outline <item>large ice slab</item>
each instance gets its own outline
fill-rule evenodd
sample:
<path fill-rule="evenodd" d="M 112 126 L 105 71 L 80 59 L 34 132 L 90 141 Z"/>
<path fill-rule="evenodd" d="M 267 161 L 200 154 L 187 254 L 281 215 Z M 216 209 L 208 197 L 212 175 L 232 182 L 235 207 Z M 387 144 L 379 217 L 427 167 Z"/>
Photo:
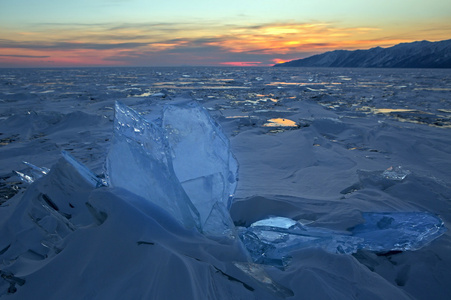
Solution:
<path fill-rule="evenodd" d="M 233 227 L 228 211 L 237 185 L 238 164 L 230 149 L 229 141 L 218 124 L 213 120 L 205 109 L 195 102 L 183 102 L 176 105 L 166 106 L 164 110 L 162 124 L 168 138 L 174 170 L 176 175 L 190 199 L 199 212 L 202 229 L 211 233 L 220 234 Z"/>
<path fill-rule="evenodd" d="M 106 159 L 107 177 L 110 186 L 123 188 L 161 207 L 187 227 L 200 227 L 198 213 L 196 209 L 185 192 L 173 170 L 171 158 L 169 154 L 169 147 L 162 128 L 144 118 L 138 113 L 121 103 L 116 102 L 115 107 L 114 132 L 112 143 Z"/>
<path fill-rule="evenodd" d="M 213 195 L 217 201 L 222 202 L 228 210 L 231 205 L 231 201 L 236 189 L 237 183 L 238 164 L 230 149 L 230 145 L 229 141 L 218 124 L 213 120 L 205 109 L 195 102 L 187 102 L 176 105 L 165 106 L 163 117 L 163 127 L 167 134 L 173 157 L 174 170 L 182 185 L 186 182 L 200 179 L 212 187 Z"/>
<path fill-rule="evenodd" d="M 382 253 L 396 251 L 418 250 L 446 232 L 443 221 L 438 217 L 426 212 L 391 212 L 389 213 L 361 213 L 366 222 L 355 227 L 349 232 L 339 232 L 328 229 L 305 226 L 294 220 L 282 217 L 272 217 L 254 222 L 249 228 L 240 228 L 239 233 L 240 237 L 251 256 L 254 262 L 279 266 L 284 266 L 288 263 L 291 252 L 304 248 L 321 248 L 330 253 L 352 254 L 361 249 Z"/>
<path fill-rule="evenodd" d="M 189 227 L 195 226 L 204 233 L 212 235 L 230 235 L 234 228 L 228 211 L 237 183 L 238 164 L 231 152 L 229 142 L 219 126 L 211 118 L 207 111 L 194 102 L 185 102 L 165 107 L 161 120 L 161 126 L 146 119 L 129 107 L 117 102 L 115 106 L 114 137 L 107 158 L 107 177 L 110 185 L 123 188 L 163 208 L 183 224 Z"/>

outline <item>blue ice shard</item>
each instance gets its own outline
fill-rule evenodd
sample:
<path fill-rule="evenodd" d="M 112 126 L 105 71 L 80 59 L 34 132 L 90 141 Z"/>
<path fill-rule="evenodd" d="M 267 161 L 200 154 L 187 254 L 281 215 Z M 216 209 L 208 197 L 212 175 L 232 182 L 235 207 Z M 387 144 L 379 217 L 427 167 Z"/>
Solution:
<path fill-rule="evenodd" d="M 187 227 L 200 227 L 198 213 L 196 209 L 185 192 L 174 172 L 165 133 L 161 127 L 145 119 L 138 113 L 121 103 L 116 102 L 115 107 L 114 132 L 112 142 L 106 159 L 107 177 L 109 185 L 127 190 L 161 207 L 170 213 L 177 220 Z"/>
<path fill-rule="evenodd" d="M 353 236 L 364 239 L 359 248 L 376 252 L 400 251 L 417 250 L 423 247 L 446 232 L 443 221 L 435 215 L 425 212 L 392 212 L 388 213 L 362 213 L 365 222 L 353 228 L 352 232 Z"/>
<path fill-rule="evenodd" d="M 39 167 L 32 164 L 28 162 L 24 161 L 23 162 L 23 163 L 31 168 L 31 171 L 34 178 L 37 179 L 42 177 L 46 175 L 47 175 L 50 170 L 51 169 L 49 169 L 45 167 Z"/>
<path fill-rule="evenodd" d="M 294 220 L 282 217 L 272 217 L 255 222 L 249 228 L 240 228 L 239 233 L 240 237 L 255 263 L 269 264 L 281 267 L 288 265 L 290 253 L 296 250 L 304 248 L 321 248 L 331 253 L 351 254 L 356 252 L 360 243 L 363 242 L 361 238 L 351 236 L 347 234 L 326 229 L 310 227 L 305 226 Z"/>
<path fill-rule="evenodd" d="M 25 161 L 22 162 L 29 167 L 31 171 L 31 174 L 28 174 L 17 171 L 13 171 L 20 179 L 23 182 L 30 184 L 34 182 L 36 180 L 43 177 L 43 176 L 47 175 L 50 170 L 51 169 L 49 169 L 45 167 L 41 167 L 35 166 L 35 165 Z"/>
<path fill-rule="evenodd" d="M 162 124 L 168 139 L 174 171 L 182 186 L 199 213 L 202 231 L 209 234 L 223 234 L 228 232 L 234 227 L 228 212 L 237 184 L 238 164 L 230 149 L 229 141 L 218 124 L 212 119 L 206 110 L 195 102 L 183 102 L 178 104 L 165 107 L 162 120 Z"/>
<path fill-rule="evenodd" d="M 330 253 L 352 254 L 360 250 L 367 250 L 382 253 L 393 251 L 400 251 L 417 250 L 425 246 L 446 232 L 443 221 L 438 217 L 426 212 L 391 212 L 389 213 L 362 213 L 365 222 L 356 226 L 349 232 L 339 232 L 323 228 L 308 227 L 292 219 L 281 217 L 272 217 L 255 222 L 249 228 L 240 228 L 239 233 L 241 239 L 255 262 L 283 267 L 288 263 L 291 252 L 304 248 L 321 248 Z"/>

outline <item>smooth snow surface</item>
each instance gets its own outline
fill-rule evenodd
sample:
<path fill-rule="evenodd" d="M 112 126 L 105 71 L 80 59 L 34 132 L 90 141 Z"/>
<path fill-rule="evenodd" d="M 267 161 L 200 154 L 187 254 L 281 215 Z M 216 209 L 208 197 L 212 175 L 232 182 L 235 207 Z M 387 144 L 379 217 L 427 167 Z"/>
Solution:
<path fill-rule="evenodd" d="M 447 299 L 451 293 L 451 233 L 440 231 L 440 219 L 450 229 L 451 169 L 451 103 L 447 100 L 451 89 L 451 72 L 447 70 L 406 70 L 242 68 L 115 68 L 109 69 L 48 69 L 0 70 L 0 196 L 0 297 L 7 299 L 323 299 Z M 153 193 L 165 201 L 183 193 L 183 179 L 176 189 L 177 151 L 149 157 L 137 131 L 125 128 L 120 134 L 111 134 L 119 121 L 113 116 L 116 99 L 140 114 L 128 115 L 146 126 L 143 133 L 165 126 L 161 113 L 167 105 L 182 105 L 180 99 L 197 101 L 221 125 L 240 166 L 239 179 L 230 213 L 235 226 L 250 228 L 251 224 L 275 216 L 290 219 L 278 226 L 341 234 L 348 238 L 363 239 L 369 226 L 387 230 L 399 223 L 397 217 L 388 217 L 383 213 L 420 213 L 407 224 L 439 224 L 416 229 L 443 235 L 431 242 L 405 250 L 382 253 L 360 249 L 352 255 L 334 254 L 326 248 L 310 247 L 294 250 L 278 267 L 253 263 L 238 239 L 209 238 L 193 227 L 184 226 L 158 204 L 146 199 Z M 206 184 L 222 182 L 229 197 L 235 184 L 226 173 L 237 168 L 233 159 L 222 159 L 216 175 L 200 174 Z M 142 162 L 157 169 L 176 170 L 165 174 L 172 190 L 147 191 L 148 179 L 146 169 Z M 138 171 L 130 177 L 116 172 L 117 180 L 103 177 L 107 152 L 110 162 Z M 263 126 L 273 119 L 293 120 L 297 126 Z M 213 211 L 215 215 L 225 215 L 228 203 Z M 125 163 L 137 153 L 142 155 L 129 166 Z M 137 185 L 142 194 L 130 191 L 132 185 Z M 61 158 L 62 149 L 75 158 L 73 162 L 68 154 Z M 266 234 L 265 238 L 278 240 L 276 235 Z M 105 182 L 118 184 L 105 188 Z"/>

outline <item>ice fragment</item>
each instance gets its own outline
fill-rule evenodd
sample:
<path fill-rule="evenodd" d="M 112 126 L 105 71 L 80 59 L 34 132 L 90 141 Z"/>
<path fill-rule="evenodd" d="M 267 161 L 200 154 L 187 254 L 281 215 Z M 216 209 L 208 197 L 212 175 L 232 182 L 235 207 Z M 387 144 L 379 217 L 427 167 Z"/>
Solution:
<path fill-rule="evenodd" d="M 446 230 L 443 222 L 437 217 L 429 213 L 421 212 L 407 212 L 373 213 L 361 213 L 366 222 L 353 228 L 351 232 L 339 232 L 323 228 L 308 227 L 288 218 L 278 217 L 273 217 L 258 221 L 247 228 L 240 228 L 239 235 L 250 254 L 254 262 L 282 267 L 286 266 L 291 252 L 304 248 L 321 248 L 330 253 L 352 254 L 361 249 L 378 252 L 418 250 L 443 234 Z"/>
<path fill-rule="evenodd" d="M 383 172 L 382 175 L 385 178 L 392 180 L 401 181 L 405 179 L 408 174 L 409 176 L 410 172 L 411 171 L 403 169 L 401 166 L 397 166 L 395 167 L 390 167 Z"/>

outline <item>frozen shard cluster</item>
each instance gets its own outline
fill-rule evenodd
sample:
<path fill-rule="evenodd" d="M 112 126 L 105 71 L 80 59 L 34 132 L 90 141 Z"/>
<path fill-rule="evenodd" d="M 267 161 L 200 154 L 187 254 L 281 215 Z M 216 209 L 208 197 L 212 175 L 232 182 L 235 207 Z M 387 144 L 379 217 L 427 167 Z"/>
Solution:
<path fill-rule="evenodd" d="M 112 144 L 107 156 L 107 179 L 111 186 L 123 188 L 165 209 L 176 219 L 187 227 L 196 227 L 203 232 L 212 235 L 230 234 L 233 230 L 233 224 L 228 213 L 231 203 L 231 199 L 236 187 L 238 164 L 230 151 L 229 142 L 218 125 L 210 117 L 206 111 L 195 102 L 184 102 L 166 107 L 162 115 L 161 126 L 146 119 L 129 107 L 117 102 L 115 108 L 114 134 Z"/>

